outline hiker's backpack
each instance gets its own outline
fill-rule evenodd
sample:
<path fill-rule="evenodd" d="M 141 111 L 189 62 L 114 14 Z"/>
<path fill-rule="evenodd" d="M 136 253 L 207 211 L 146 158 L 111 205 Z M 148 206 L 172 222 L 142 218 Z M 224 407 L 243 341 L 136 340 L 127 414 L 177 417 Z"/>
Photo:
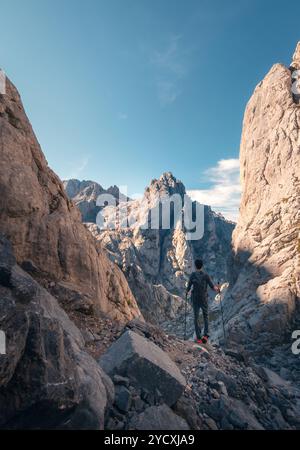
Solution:
<path fill-rule="evenodd" d="M 193 297 L 202 298 L 206 298 L 207 294 L 207 276 L 205 272 L 194 272 L 193 277 Z"/>

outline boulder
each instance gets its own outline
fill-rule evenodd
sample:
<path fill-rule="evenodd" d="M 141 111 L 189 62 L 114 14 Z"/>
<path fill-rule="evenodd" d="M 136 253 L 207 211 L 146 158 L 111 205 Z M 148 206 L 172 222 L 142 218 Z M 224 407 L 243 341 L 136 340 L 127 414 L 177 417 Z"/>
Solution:
<path fill-rule="evenodd" d="M 209 403 L 203 405 L 204 411 L 207 415 L 214 419 L 215 422 L 219 423 L 222 428 L 227 429 L 240 429 L 263 430 L 264 428 L 258 421 L 247 406 L 246 404 L 239 400 L 231 398 L 224 396 L 223 395 L 220 399 L 214 400 Z M 226 420 L 226 423 L 223 421 Z"/>
<path fill-rule="evenodd" d="M 175 413 L 183 418 L 187 422 L 191 429 L 196 430 L 200 430 L 202 427 L 202 422 L 198 414 L 197 413 L 197 404 L 191 398 L 187 398 L 183 394 L 176 403 L 173 409 Z"/>
<path fill-rule="evenodd" d="M 125 413 L 126 412 L 130 409 L 132 400 L 130 391 L 124 386 L 121 386 L 117 387 L 116 392 L 115 404 L 118 408 L 121 411 Z"/>
<path fill-rule="evenodd" d="M 101 358 L 99 362 L 104 371 L 111 376 L 115 374 L 121 375 L 129 378 L 131 383 L 143 388 L 155 395 L 158 388 L 165 403 L 172 406 L 181 395 L 185 387 L 185 380 L 175 363 L 170 358 L 166 353 L 153 343 L 141 336 L 131 331 L 127 331 L 114 343 Z"/>
<path fill-rule="evenodd" d="M 263 374 L 262 378 L 266 381 L 269 386 L 274 387 L 279 389 L 282 388 L 289 389 L 291 388 L 291 384 L 287 381 L 282 378 L 277 374 L 273 371 L 268 368 L 264 367 L 260 367 L 261 371 Z"/>
<path fill-rule="evenodd" d="M 183 430 L 188 430 L 190 429 L 187 423 L 183 418 L 178 416 L 165 404 L 162 405 L 149 407 L 143 412 L 133 417 L 130 422 L 130 429 L 141 430 L 174 430 L 178 431 Z"/>
<path fill-rule="evenodd" d="M 23 428 L 102 429 L 104 426 L 104 419 L 107 408 L 113 403 L 114 391 L 112 382 L 95 361 L 84 349 L 84 340 L 79 330 L 69 319 L 66 313 L 61 309 L 56 300 L 29 275 L 16 264 L 9 242 L 0 234 L 0 329 L 6 334 L 6 354 L 0 356 L 0 429 Z"/>

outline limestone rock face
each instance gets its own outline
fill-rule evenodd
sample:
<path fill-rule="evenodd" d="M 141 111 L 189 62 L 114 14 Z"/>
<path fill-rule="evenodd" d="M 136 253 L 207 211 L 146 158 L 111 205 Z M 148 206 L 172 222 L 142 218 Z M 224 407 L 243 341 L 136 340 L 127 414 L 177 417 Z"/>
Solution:
<path fill-rule="evenodd" d="M 225 300 L 228 335 L 230 339 L 262 355 L 267 354 L 267 349 L 284 341 L 285 336 L 291 340 L 291 331 L 299 321 L 300 273 L 300 241 L 299 237 L 300 219 L 300 110 L 293 97 L 291 89 L 292 82 L 290 70 L 282 64 L 275 64 L 265 78 L 256 88 L 248 104 L 245 112 L 240 152 L 241 179 L 243 191 L 239 219 L 233 234 L 233 246 L 235 254 L 235 268 L 232 275 L 233 288 Z M 294 58 L 293 66 L 299 59 L 299 43 Z"/>
<path fill-rule="evenodd" d="M 119 319 L 129 319 L 140 314 L 134 298 L 124 276 L 117 266 L 110 262 L 102 250 L 96 250 L 93 238 L 81 223 L 80 213 L 75 205 L 69 200 L 59 179 L 48 166 L 23 108 L 19 94 L 11 82 L 7 79 L 5 95 L 0 95 L 0 229 L 11 241 L 18 263 L 34 268 L 34 273 L 41 278 L 60 282 L 65 281 L 72 284 L 73 288 L 89 298 L 95 307 Z"/>
<path fill-rule="evenodd" d="M 85 351 L 83 338 L 78 328 L 73 324 L 54 298 L 31 277 L 16 264 L 9 242 L 0 234 L 0 328 L 6 335 L 6 353 L 0 355 L 0 428 L 21 428 L 103 429 L 105 412 L 109 408 L 114 396 L 112 382 L 104 373 L 93 358 Z"/>
<path fill-rule="evenodd" d="M 108 206 L 102 211 L 108 229 L 100 230 L 95 223 L 85 224 L 100 243 L 100 247 L 104 247 L 110 256 L 112 261 L 117 262 L 123 271 L 145 318 L 157 323 L 167 319 L 172 319 L 177 316 L 182 304 L 186 281 L 193 268 L 193 260 L 199 257 L 204 260 L 205 268 L 215 280 L 226 280 L 228 275 L 228 260 L 231 253 L 231 237 L 234 224 L 229 222 L 206 206 L 204 208 L 204 236 L 199 240 L 188 240 L 184 229 L 177 226 L 174 220 L 174 211 L 170 212 L 170 229 L 159 228 L 151 229 L 148 225 L 149 216 L 159 204 L 175 196 L 180 199 L 183 208 L 185 204 L 185 186 L 170 173 L 164 173 L 158 180 L 154 179 L 146 189 L 142 199 L 123 202 L 117 207 Z M 127 215 L 129 223 L 125 223 Z"/>

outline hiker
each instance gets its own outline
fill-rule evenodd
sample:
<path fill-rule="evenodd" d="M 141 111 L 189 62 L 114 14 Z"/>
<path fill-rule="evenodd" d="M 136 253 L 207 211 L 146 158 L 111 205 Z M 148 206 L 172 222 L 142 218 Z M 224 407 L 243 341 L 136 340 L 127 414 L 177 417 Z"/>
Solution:
<path fill-rule="evenodd" d="M 208 301 L 207 286 L 209 285 L 211 289 L 217 292 L 221 292 L 220 291 L 219 287 L 214 285 L 211 280 L 208 274 L 203 271 L 203 263 L 199 258 L 195 262 L 196 271 L 191 274 L 187 287 L 186 294 L 187 296 L 192 286 L 193 287 L 191 296 L 194 314 L 195 329 L 196 335 L 196 342 L 202 344 L 206 344 L 208 340 L 209 336 L 208 307 Z M 199 314 L 201 308 L 202 310 L 204 322 L 204 333 L 202 337 L 201 333 L 201 329 L 199 326 Z"/>

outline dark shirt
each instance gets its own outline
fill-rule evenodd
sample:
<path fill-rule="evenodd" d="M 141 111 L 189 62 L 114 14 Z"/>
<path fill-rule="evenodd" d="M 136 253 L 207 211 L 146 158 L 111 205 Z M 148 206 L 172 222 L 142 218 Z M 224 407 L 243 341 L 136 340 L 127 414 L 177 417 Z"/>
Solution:
<path fill-rule="evenodd" d="M 209 285 L 211 289 L 215 289 L 211 279 L 208 274 L 207 274 L 203 271 L 196 271 L 191 274 L 188 284 L 187 288 L 187 292 L 189 292 L 191 288 L 192 287 L 193 287 L 192 294 L 192 300 L 195 301 L 203 301 L 207 300 L 207 288 Z"/>

